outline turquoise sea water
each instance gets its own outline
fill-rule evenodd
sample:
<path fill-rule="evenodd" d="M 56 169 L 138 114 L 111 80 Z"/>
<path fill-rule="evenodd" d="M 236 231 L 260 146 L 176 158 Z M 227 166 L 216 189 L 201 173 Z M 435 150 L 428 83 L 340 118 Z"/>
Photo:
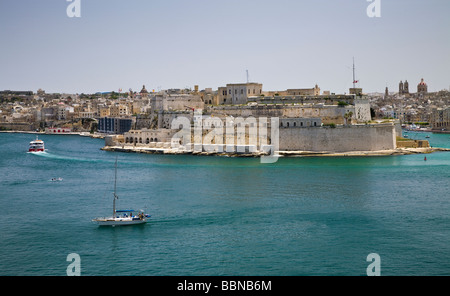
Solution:
<path fill-rule="evenodd" d="M 427 154 L 427 161 L 420 155 L 361 158 L 284 158 L 273 164 L 261 164 L 258 159 L 240 158 L 124 154 L 101 151 L 103 140 L 71 136 L 42 136 L 48 150 L 45 154 L 27 154 L 27 147 L 34 135 L 0 133 L 0 275 L 66 275 L 68 253 L 78 253 L 81 259 L 81 275 L 258 275 L 366 275 L 367 257 L 370 253 L 379 253 L 381 260 L 381 275 L 450 275 L 450 153 Z M 111 214 L 114 177 L 114 165 L 116 154 L 119 160 L 118 181 L 119 208 L 147 209 L 153 217 L 147 225 L 127 227 L 101 228 L 92 223 L 90 219 Z M 450 135 L 415 134 L 409 137 L 422 138 L 429 135 L 432 146 L 450 148 Z M 63 182 L 49 182 L 53 178 L 63 177 Z"/>

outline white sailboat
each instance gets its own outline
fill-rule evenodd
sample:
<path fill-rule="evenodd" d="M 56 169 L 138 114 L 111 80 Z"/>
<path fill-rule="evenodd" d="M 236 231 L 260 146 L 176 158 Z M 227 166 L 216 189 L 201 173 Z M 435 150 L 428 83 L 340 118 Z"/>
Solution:
<path fill-rule="evenodd" d="M 116 157 L 115 168 L 115 178 L 113 198 L 113 213 L 111 217 L 105 217 L 93 219 L 92 221 L 97 223 L 100 226 L 121 226 L 142 224 L 146 223 L 150 216 L 150 215 L 145 214 L 143 210 L 136 211 L 134 210 L 116 210 L 116 201 L 118 197 L 116 193 L 117 183 L 117 159 Z"/>

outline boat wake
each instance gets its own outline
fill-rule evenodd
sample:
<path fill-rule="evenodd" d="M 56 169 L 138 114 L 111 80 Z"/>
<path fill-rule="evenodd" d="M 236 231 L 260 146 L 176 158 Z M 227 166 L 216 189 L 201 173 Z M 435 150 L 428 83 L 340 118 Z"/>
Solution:
<path fill-rule="evenodd" d="M 62 155 L 57 155 L 46 151 L 44 152 L 27 152 L 27 153 L 41 157 L 52 159 L 68 161 L 91 162 L 99 162 L 102 160 L 95 159 L 79 158 L 66 156 Z"/>
<path fill-rule="evenodd" d="M 29 154 L 33 154 L 37 155 L 46 153 L 48 152 L 42 151 L 36 151 L 32 152 L 26 152 Z"/>

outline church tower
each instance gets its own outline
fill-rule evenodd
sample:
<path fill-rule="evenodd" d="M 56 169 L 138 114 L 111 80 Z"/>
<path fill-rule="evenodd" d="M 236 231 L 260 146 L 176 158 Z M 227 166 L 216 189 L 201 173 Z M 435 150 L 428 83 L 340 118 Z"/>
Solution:
<path fill-rule="evenodd" d="M 404 87 L 404 92 L 405 94 L 409 94 L 409 84 L 407 80 L 405 80 Z"/>
<path fill-rule="evenodd" d="M 404 90 L 404 86 L 402 81 L 400 81 L 399 86 L 399 94 L 403 94 Z"/>

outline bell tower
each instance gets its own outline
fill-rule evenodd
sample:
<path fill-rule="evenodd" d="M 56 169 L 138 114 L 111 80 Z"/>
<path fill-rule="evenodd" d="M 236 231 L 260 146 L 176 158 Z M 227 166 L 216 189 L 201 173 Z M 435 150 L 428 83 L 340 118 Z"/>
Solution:
<path fill-rule="evenodd" d="M 404 92 L 405 94 L 409 94 L 409 84 L 407 80 L 405 80 L 404 87 Z"/>

